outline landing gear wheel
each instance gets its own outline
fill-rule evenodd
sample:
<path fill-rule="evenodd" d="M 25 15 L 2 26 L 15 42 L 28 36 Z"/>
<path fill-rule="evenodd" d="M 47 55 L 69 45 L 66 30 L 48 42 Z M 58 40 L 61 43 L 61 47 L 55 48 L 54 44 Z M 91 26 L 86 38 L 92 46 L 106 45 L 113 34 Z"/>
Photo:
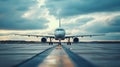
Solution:
<path fill-rule="evenodd" d="M 61 45 L 61 42 L 59 42 L 58 45 Z"/>

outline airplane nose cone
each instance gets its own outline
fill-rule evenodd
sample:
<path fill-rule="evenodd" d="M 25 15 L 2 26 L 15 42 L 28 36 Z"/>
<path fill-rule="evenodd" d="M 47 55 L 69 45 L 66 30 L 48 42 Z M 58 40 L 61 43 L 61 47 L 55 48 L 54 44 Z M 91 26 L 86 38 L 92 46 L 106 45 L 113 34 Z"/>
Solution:
<path fill-rule="evenodd" d="M 58 31 L 55 33 L 56 38 L 64 38 L 65 34 L 64 32 Z"/>

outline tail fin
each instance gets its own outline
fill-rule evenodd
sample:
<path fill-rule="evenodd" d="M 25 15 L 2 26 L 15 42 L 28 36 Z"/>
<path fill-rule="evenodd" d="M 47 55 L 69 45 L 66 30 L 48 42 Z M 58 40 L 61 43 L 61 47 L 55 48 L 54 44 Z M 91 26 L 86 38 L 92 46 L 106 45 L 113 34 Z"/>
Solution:
<path fill-rule="evenodd" d="M 61 27 L 61 19 L 59 17 L 59 27 Z"/>

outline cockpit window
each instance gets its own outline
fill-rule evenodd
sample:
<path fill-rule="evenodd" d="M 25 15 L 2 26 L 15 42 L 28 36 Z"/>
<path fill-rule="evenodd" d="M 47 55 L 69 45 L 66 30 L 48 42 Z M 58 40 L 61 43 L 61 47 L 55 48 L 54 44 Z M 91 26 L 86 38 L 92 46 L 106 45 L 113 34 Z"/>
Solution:
<path fill-rule="evenodd" d="M 56 31 L 64 31 L 64 29 L 56 29 Z"/>

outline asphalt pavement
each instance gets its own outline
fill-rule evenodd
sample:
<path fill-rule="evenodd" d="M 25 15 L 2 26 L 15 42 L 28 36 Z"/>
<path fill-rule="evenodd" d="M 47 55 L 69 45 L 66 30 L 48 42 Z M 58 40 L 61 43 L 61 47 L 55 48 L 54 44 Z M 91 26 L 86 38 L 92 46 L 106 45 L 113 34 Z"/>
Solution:
<path fill-rule="evenodd" d="M 120 43 L 74 43 L 71 45 L 66 45 L 66 43 L 62 43 L 62 46 L 58 47 L 57 44 L 51 45 L 46 44 L 48 43 L 42 43 L 40 44 L 0 44 L 0 67 L 28 67 L 28 66 L 25 65 L 29 65 L 29 67 L 78 67 L 97 67 L 120 67 Z"/>

